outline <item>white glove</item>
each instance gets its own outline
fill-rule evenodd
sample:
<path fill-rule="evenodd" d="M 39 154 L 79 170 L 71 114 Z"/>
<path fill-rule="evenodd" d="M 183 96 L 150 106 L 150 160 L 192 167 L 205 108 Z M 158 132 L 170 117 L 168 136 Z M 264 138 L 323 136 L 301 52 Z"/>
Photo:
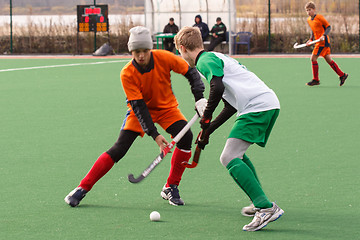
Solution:
<path fill-rule="evenodd" d="M 199 116 L 200 117 L 202 117 L 204 113 L 205 109 L 207 105 L 207 99 L 203 98 L 202 98 L 196 102 L 195 105 L 195 109 Z"/>

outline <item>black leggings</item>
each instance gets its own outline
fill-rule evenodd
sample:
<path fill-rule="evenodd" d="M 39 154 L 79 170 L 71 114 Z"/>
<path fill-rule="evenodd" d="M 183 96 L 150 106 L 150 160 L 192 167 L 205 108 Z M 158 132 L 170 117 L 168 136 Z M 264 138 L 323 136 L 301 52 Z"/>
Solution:
<path fill-rule="evenodd" d="M 114 162 L 117 162 L 124 157 L 127 152 L 135 140 L 140 134 L 136 132 L 128 130 L 121 130 L 118 139 L 115 143 L 107 152 L 110 155 Z M 182 138 L 176 145 L 179 148 L 185 150 L 190 150 L 192 143 L 193 135 L 190 128 Z M 166 129 L 166 132 L 170 134 L 174 137 L 180 132 L 187 123 L 185 120 L 181 120 L 174 123 Z"/>

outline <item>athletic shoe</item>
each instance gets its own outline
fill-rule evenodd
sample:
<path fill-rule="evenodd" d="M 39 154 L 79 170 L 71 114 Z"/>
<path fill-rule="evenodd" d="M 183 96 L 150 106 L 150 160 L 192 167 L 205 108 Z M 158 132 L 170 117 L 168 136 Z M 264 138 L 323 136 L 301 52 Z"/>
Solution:
<path fill-rule="evenodd" d="M 253 204 L 248 205 L 250 206 L 244 207 L 242 208 L 241 213 L 244 216 L 249 217 L 253 217 L 255 215 L 256 211 L 257 210 Z"/>
<path fill-rule="evenodd" d="M 318 80 L 314 80 L 313 78 L 313 80 L 305 84 L 309 86 L 320 85 L 320 81 Z"/>
<path fill-rule="evenodd" d="M 244 226 L 243 229 L 245 231 L 257 231 L 263 228 L 270 222 L 272 222 L 276 220 L 283 215 L 284 211 L 274 203 L 272 208 L 261 209 L 257 209 L 257 211 L 253 219 L 249 224 Z"/>
<path fill-rule="evenodd" d="M 80 187 L 77 187 L 66 196 L 64 200 L 68 204 L 72 207 L 76 207 L 85 196 L 87 192 L 87 191 Z"/>
<path fill-rule="evenodd" d="M 341 86 L 346 82 L 344 81 L 348 78 L 348 74 L 344 73 L 344 75 L 340 77 L 339 76 L 340 82 L 340 86 Z"/>
<path fill-rule="evenodd" d="M 166 188 L 165 186 L 164 186 L 161 192 L 161 197 L 166 200 L 169 200 L 169 204 L 176 206 L 183 205 L 185 204 L 183 200 L 180 197 L 178 187 L 177 185 L 169 185 L 171 186 Z"/>

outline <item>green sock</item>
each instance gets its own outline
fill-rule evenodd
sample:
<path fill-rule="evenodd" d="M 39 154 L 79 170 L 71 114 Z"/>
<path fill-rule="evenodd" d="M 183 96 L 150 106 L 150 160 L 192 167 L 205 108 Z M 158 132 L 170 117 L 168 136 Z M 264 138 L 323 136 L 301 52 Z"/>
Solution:
<path fill-rule="evenodd" d="M 260 185 L 261 187 L 261 184 L 258 178 L 255 168 L 249 158 L 245 153 L 243 156 L 243 157 L 242 161 L 251 169 L 254 175 L 254 176 Z"/>
<path fill-rule="evenodd" d="M 226 166 L 230 174 L 238 185 L 242 188 L 252 201 L 256 208 L 272 208 L 272 203 L 268 199 L 262 189 L 252 170 L 239 158 L 235 158 Z"/>

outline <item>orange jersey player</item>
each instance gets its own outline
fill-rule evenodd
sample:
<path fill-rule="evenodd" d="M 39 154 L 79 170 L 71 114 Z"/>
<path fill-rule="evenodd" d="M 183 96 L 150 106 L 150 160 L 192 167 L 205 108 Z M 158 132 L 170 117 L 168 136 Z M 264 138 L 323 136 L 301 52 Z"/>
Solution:
<path fill-rule="evenodd" d="M 316 44 L 312 53 L 311 59 L 312 65 L 313 77 L 312 81 L 308 82 L 307 85 L 310 86 L 319 85 L 320 83 L 318 70 L 319 68 L 317 60 L 319 56 L 322 56 L 331 67 L 338 75 L 340 80 L 340 87 L 344 84 L 349 74 L 342 72 L 336 63 L 332 59 L 330 55 L 330 39 L 328 35 L 331 29 L 331 27 L 327 20 L 320 14 L 316 14 L 315 5 L 313 2 L 308 2 L 305 6 L 306 11 L 309 17 L 308 17 L 307 21 L 312 31 L 311 38 L 307 41 L 307 45 L 309 45 L 309 42 L 319 39 L 321 41 Z"/>
<path fill-rule="evenodd" d="M 101 154 L 90 170 L 77 187 L 65 197 L 65 202 L 73 207 L 77 206 L 98 180 L 104 176 L 119 160 L 123 158 L 137 137 L 146 134 L 152 137 L 159 147 L 161 152 L 169 142 L 158 132 L 154 122 L 161 126 L 165 131 L 173 136 L 177 135 L 187 123 L 186 119 L 178 108 L 178 103 L 172 91 L 171 78 L 171 71 L 184 75 L 189 81 L 196 102 L 194 107 L 201 117 L 208 101 L 203 97 L 204 85 L 197 70 L 189 67 L 185 60 L 178 56 L 165 50 L 151 50 L 153 45 L 150 32 L 147 28 L 139 26 L 130 29 L 130 35 L 128 43 L 129 50 L 132 54 L 133 59 L 122 69 L 120 76 L 122 84 L 127 100 L 128 110 L 122 125 L 118 139 L 112 147 L 107 151 Z M 161 195 L 164 199 L 169 200 L 170 205 L 184 205 L 183 201 L 180 197 L 178 187 L 185 168 L 181 163 L 189 160 L 191 156 L 192 132 L 189 130 L 177 143 L 172 155 L 170 172 L 164 187 L 162 188 Z"/>
<path fill-rule="evenodd" d="M 150 66 L 148 70 L 144 70 L 138 67 L 138 64 L 133 60 L 126 65 L 121 72 L 121 77 L 122 85 L 126 95 L 128 102 L 139 99 L 143 99 L 149 110 L 157 112 L 163 110 L 167 110 L 170 108 L 175 108 L 179 105 L 172 91 L 170 75 L 171 70 L 184 75 L 188 72 L 189 65 L 181 58 L 171 53 L 160 50 L 152 50 L 151 55 Z M 156 61 L 157 67 L 153 66 Z M 128 103 L 129 108 L 131 108 L 130 102 Z M 130 114 L 134 114 L 133 110 Z"/>

